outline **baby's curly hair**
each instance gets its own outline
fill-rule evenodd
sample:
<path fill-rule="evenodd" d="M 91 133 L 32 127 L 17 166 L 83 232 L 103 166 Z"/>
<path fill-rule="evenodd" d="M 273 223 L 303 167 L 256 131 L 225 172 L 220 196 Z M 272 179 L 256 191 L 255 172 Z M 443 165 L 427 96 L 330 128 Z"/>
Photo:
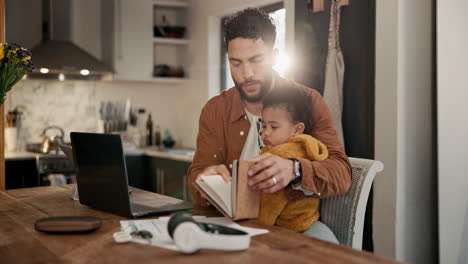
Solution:
<path fill-rule="evenodd" d="M 290 117 L 293 122 L 297 123 L 301 122 L 305 124 L 304 133 L 309 134 L 312 128 L 312 113 L 311 96 L 302 88 L 294 87 L 281 86 L 277 87 L 267 94 L 263 100 L 263 109 L 274 107 L 284 107 L 286 111 L 290 113 Z"/>
<path fill-rule="evenodd" d="M 230 41 L 238 37 L 252 39 L 257 39 L 261 38 L 267 45 L 273 47 L 276 39 L 276 28 L 273 19 L 266 13 L 256 8 L 247 8 L 236 13 L 232 15 L 227 18 L 224 24 L 224 38 L 227 48 Z"/>

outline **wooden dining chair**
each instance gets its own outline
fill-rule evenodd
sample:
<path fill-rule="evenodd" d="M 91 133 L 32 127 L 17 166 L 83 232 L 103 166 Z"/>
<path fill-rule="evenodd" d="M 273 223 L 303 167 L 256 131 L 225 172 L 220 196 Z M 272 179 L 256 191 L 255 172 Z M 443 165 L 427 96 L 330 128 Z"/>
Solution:
<path fill-rule="evenodd" d="M 332 230 L 341 244 L 349 246 L 358 249 L 362 249 L 363 232 L 365 211 L 372 183 L 377 173 L 382 171 L 384 166 L 380 161 L 356 158 L 349 157 L 352 168 L 352 183 L 347 193 L 343 195 L 321 199 L 321 206 L 320 210 L 321 216 L 320 220 Z"/>

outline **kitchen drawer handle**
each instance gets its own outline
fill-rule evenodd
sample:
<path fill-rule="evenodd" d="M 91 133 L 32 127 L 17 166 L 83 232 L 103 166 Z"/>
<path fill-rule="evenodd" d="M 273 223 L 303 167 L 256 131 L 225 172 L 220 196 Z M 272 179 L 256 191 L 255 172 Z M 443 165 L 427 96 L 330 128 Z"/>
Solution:
<path fill-rule="evenodd" d="M 161 194 L 165 195 L 166 194 L 165 189 L 165 171 L 162 169 L 160 169 L 161 173 Z"/>
<path fill-rule="evenodd" d="M 156 191 L 157 193 L 161 193 L 161 176 L 160 169 L 158 168 L 156 168 Z"/>
<path fill-rule="evenodd" d="M 183 188 L 182 192 L 183 200 L 188 200 L 187 197 L 187 175 L 185 174 L 183 175 L 183 179 L 182 188 Z"/>

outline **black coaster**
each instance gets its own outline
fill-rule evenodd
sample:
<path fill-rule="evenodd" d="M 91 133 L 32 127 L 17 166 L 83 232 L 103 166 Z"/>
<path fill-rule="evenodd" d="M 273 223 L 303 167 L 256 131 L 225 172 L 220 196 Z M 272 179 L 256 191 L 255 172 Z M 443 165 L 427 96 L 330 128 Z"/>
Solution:
<path fill-rule="evenodd" d="M 88 233 L 93 231 L 97 229 L 101 226 L 101 222 L 100 218 L 95 217 L 91 216 L 58 216 L 56 217 L 49 217 L 40 219 L 35 222 L 35 228 L 37 231 L 49 233 Z"/>

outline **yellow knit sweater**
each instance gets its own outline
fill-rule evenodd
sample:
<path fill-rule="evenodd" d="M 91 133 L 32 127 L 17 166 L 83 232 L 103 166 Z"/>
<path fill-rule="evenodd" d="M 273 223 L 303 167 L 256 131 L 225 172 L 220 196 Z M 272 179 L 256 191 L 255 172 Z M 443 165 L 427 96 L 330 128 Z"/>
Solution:
<path fill-rule="evenodd" d="M 313 223 L 319 218 L 319 198 L 315 197 L 305 196 L 301 199 L 289 202 L 286 196 L 286 187 L 272 194 L 262 193 L 260 203 L 259 222 L 268 225 L 276 225 L 298 232 L 303 232 Z M 267 152 L 285 158 L 295 158 L 299 157 L 319 161 L 326 159 L 328 156 L 328 151 L 326 147 L 323 143 L 309 135 L 303 134 L 290 138 L 288 142 L 274 147 L 270 149 L 265 146 L 262 150 L 262 154 Z"/>

